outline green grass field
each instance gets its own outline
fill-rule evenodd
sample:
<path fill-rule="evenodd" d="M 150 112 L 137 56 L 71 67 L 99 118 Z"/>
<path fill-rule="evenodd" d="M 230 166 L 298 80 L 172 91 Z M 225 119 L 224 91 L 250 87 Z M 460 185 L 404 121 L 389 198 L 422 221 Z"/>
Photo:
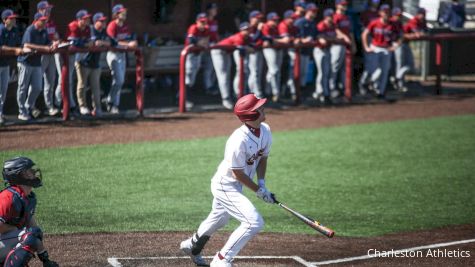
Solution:
<path fill-rule="evenodd" d="M 364 236 L 428 228 L 454 224 L 473 223 L 475 217 L 475 116 L 459 116 L 421 120 L 381 123 L 275 133 L 267 174 L 267 186 L 283 202 L 303 213 L 314 217 L 331 227 L 341 236 Z M 43 170 L 44 187 L 37 189 L 39 200 L 37 211 L 38 220 L 47 233 L 149 231 L 193 231 L 208 214 L 211 206 L 210 179 L 222 157 L 226 137 L 209 139 L 92 146 L 41 150 L 0 152 L 0 161 L 21 154 L 32 158 Z M 265 232 L 310 233 L 314 232 L 280 208 L 262 202 L 247 190 L 246 194 L 256 205 L 266 221 Z M 238 224 L 234 222 L 224 229 L 230 230 Z"/>

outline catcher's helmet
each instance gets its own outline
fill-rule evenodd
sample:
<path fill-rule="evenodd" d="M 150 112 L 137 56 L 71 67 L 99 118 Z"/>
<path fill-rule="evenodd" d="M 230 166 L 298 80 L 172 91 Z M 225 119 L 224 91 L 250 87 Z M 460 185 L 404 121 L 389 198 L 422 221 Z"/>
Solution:
<path fill-rule="evenodd" d="M 260 115 L 256 110 L 265 104 L 267 100 L 266 98 L 259 99 L 253 94 L 249 94 L 240 98 L 236 103 L 234 109 L 234 114 L 242 121 L 253 121 L 258 119 Z"/>
<path fill-rule="evenodd" d="M 35 164 L 32 160 L 26 157 L 17 157 L 5 161 L 2 172 L 5 183 L 11 185 L 24 185 L 31 186 L 35 188 L 42 186 L 42 179 L 41 170 L 37 168 L 34 168 Z M 32 170 L 31 174 L 27 173 L 26 171 L 31 169 Z"/>

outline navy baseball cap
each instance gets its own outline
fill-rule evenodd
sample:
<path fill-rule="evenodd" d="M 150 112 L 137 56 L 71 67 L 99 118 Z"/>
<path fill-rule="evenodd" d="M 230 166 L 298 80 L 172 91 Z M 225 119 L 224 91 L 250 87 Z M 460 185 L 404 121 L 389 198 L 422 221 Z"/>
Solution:
<path fill-rule="evenodd" d="M 263 15 L 260 11 L 256 10 L 252 10 L 254 11 L 251 11 L 249 15 L 249 19 L 257 17 L 262 18 L 263 16 Z"/>
<path fill-rule="evenodd" d="M 346 0 L 336 0 L 336 5 L 348 5 L 348 1 Z"/>
<path fill-rule="evenodd" d="M 305 0 L 295 0 L 294 3 L 294 7 L 301 7 L 305 9 L 306 8 L 306 4 Z"/>
<path fill-rule="evenodd" d="M 402 15 L 402 11 L 401 8 L 397 7 L 394 7 L 392 10 L 392 15 L 394 16 L 398 16 Z"/>
<path fill-rule="evenodd" d="M 269 20 L 278 20 L 279 18 L 278 14 L 275 12 L 271 12 L 267 14 L 266 19 Z"/>
<path fill-rule="evenodd" d="M 334 12 L 332 8 L 328 8 L 324 10 L 323 15 L 324 17 L 333 16 Z"/>
<path fill-rule="evenodd" d="M 293 18 L 294 13 L 293 10 L 286 10 L 283 15 L 283 16 L 285 19 L 292 18 Z"/>
<path fill-rule="evenodd" d="M 380 2 L 380 0 L 372 0 L 371 2 L 374 4 L 379 4 Z"/>
<path fill-rule="evenodd" d="M 44 14 L 38 13 L 37 12 L 34 16 L 34 21 L 45 20 L 45 21 L 48 20 L 48 17 L 43 15 Z"/>
<path fill-rule="evenodd" d="M 215 3 L 208 3 L 206 6 L 206 10 L 208 10 L 218 8 L 218 5 Z"/>
<path fill-rule="evenodd" d="M 418 8 L 416 13 L 419 14 L 426 14 L 426 9 L 421 7 Z"/>
<path fill-rule="evenodd" d="M 306 11 L 317 11 L 318 9 L 318 7 L 313 3 L 308 3 L 305 8 Z"/>
<path fill-rule="evenodd" d="M 91 17 L 91 14 L 88 13 L 88 11 L 83 9 L 84 10 L 79 10 L 76 14 L 76 18 L 79 19 L 83 19 Z"/>
<path fill-rule="evenodd" d="M 37 9 L 39 10 L 40 9 L 44 9 L 51 8 L 54 6 L 52 5 L 51 5 L 47 2 L 49 1 L 40 1 L 37 5 Z"/>
<path fill-rule="evenodd" d="M 206 22 L 208 21 L 207 14 L 205 13 L 199 13 L 196 18 L 196 21 L 202 22 Z"/>
<path fill-rule="evenodd" d="M 7 9 L 5 10 L 1 13 L 1 17 L 3 21 L 4 20 L 12 18 L 17 18 L 18 16 L 18 15 L 14 13 L 11 9 Z"/>
<path fill-rule="evenodd" d="M 115 14 L 123 12 L 127 10 L 122 4 L 119 4 L 115 5 L 112 9 L 112 13 Z"/>
<path fill-rule="evenodd" d="M 391 10 L 389 5 L 385 4 L 384 4 L 380 6 L 379 11 L 387 12 L 391 12 L 389 11 Z"/>
<path fill-rule="evenodd" d="M 93 20 L 94 23 L 98 21 L 103 21 L 107 20 L 107 17 L 105 16 L 104 15 L 102 12 L 99 12 L 95 14 L 94 13 Z"/>
<path fill-rule="evenodd" d="M 247 30 L 250 28 L 250 24 L 247 22 L 244 22 L 240 23 L 239 29 L 240 31 Z"/>

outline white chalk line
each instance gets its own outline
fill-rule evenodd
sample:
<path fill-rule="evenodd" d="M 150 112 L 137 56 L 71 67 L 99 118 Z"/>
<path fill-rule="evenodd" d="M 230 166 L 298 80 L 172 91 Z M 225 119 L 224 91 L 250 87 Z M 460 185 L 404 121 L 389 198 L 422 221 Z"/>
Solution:
<path fill-rule="evenodd" d="M 159 256 L 157 257 L 111 257 L 107 259 L 108 263 L 113 267 L 122 267 L 121 260 L 170 260 L 185 259 L 189 259 L 189 256 Z M 301 264 L 306 267 L 315 267 L 315 265 L 306 261 L 298 256 L 236 256 L 235 259 L 290 259 L 295 261 Z M 209 259 L 213 259 L 213 256 L 204 256 L 203 258 Z"/>
<path fill-rule="evenodd" d="M 467 239 L 469 240 L 464 240 L 442 243 L 432 244 L 428 245 L 409 248 L 391 251 L 387 251 L 386 255 L 390 255 L 405 252 L 415 251 L 435 248 L 444 247 L 462 244 L 471 243 L 475 242 L 475 239 Z M 365 255 L 361 256 L 344 258 L 317 262 L 309 262 L 315 266 L 332 264 L 362 260 L 377 258 L 377 254 L 372 254 L 368 255 Z"/>

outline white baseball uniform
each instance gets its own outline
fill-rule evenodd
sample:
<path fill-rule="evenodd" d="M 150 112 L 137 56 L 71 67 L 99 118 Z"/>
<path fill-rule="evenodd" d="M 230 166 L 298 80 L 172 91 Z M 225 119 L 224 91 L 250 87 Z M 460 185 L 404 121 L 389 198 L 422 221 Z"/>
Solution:
<path fill-rule="evenodd" d="M 262 157 L 268 157 L 272 142 L 271 132 L 269 127 L 266 123 L 261 123 L 259 137 L 255 136 L 247 126 L 243 124 L 240 128 L 236 129 L 227 141 L 223 160 L 219 166 L 211 182 L 211 189 L 213 196 L 212 210 L 208 216 L 201 224 L 197 232 L 198 236 L 210 236 L 219 229 L 226 225 L 231 215 L 242 224 L 232 233 L 227 242 L 219 252 L 226 260 L 231 261 L 254 235 L 255 235 L 263 228 L 264 222 L 262 217 L 249 199 L 242 194 L 243 185 L 233 177 L 232 169 L 242 169 L 251 179 L 256 175 L 256 170 Z"/>

